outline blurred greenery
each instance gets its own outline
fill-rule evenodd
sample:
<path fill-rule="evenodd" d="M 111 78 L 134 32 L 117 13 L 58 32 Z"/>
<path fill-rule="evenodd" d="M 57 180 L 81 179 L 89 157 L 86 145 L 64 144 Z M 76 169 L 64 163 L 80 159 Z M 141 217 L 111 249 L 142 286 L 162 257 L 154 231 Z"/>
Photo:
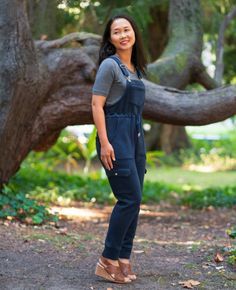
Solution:
<path fill-rule="evenodd" d="M 47 209 L 50 203 L 54 203 L 67 206 L 75 201 L 103 204 L 114 204 L 115 199 L 100 163 L 97 158 L 91 161 L 94 156 L 95 144 L 95 130 L 91 134 L 86 143 L 81 146 L 78 138 L 64 130 L 55 145 L 46 152 L 31 152 L 22 164 L 21 168 L 5 187 L 0 197 L 0 217 L 5 218 L 11 217 L 24 221 L 28 220 L 32 223 L 42 223 L 49 220 L 53 220 Z M 218 207 L 231 207 L 236 205 L 236 196 L 235 145 L 236 131 L 228 131 L 222 139 L 209 141 L 210 140 L 196 140 L 192 138 L 192 148 L 184 150 L 179 153 L 167 156 L 161 152 L 157 151 L 147 153 L 147 173 L 145 179 L 142 203 L 165 202 L 187 206 L 200 209 L 211 206 Z M 222 159 L 227 158 L 234 161 L 224 165 L 223 171 Z M 86 159 L 89 159 L 89 171 L 84 172 L 84 167 L 87 163 Z M 214 172 L 196 172 L 200 170 L 210 170 Z M 212 154 L 218 158 L 211 159 Z"/>
<path fill-rule="evenodd" d="M 203 161 L 213 153 L 220 159 L 228 156 L 235 161 L 235 141 L 236 133 L 229 131 L 226 139 L 214 140 L 209 144 L 209 140 L 196 140 L 192 139 L 192 149 L 183 150 L 179 155 L 165 156 L 162 152 L 147 152 L 147 172 L 145 180 L 143 198 L 143 203 L 167 201 L 177 204 L 184 204 L 195 208 L 199 208 L 211 206 L 223 206 L 230 207 L 236 205 L 236 187 L 235 183 L 236 171 L 231 168 L 222 172 L 217 170 L 211 173 L 199 172 L 187 169 L 188 166 L 201 164 L 203 169 L 214 169 L 215 163 L 212 168 Z M 20 170 L 11 180 L 7 187 L 8 192 L 14 193 L 23 192 L 27 197 L 36 199 L 45 202 L 52 202 L 62 204 L 68 204 L 74 201 L 81 201 L 113 204 L 115 200 L 108 183 L 107 179 L 98 159 L 93 161 L 89 172 L 85 173 L 83 167 L 79 166 L 87 154 L 82 154 L 77 138 L 73 134 L 63 131 L 56 144 L 46 152 L 42 153 L 35 152 L 31 152 L 22 164 Z M 84 147 L 88 146 L 89 156 L 93 155 L 95 133 L 93 132 Z M 69 173 L 67 164 L 73 164 Z M 179 167 L 172 167 L 178 163 Z M 73 166 L 75 162 L 78 166 Z"/>

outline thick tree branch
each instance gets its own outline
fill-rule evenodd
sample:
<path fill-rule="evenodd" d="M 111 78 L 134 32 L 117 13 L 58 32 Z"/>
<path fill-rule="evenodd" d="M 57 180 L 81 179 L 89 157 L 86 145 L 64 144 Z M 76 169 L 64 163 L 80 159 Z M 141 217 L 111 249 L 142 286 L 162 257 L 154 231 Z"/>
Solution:
<path fill-rule="evenodd" d="M 100 43 L 101 39 L 101 37 L 102 36 L 91 33 L 83 32 L 76 32 L 67 35 L 59 39 L 48 41 L 43 40 L 35 41 L 35 44 L 37 48 L 42 50 L 46 49 L 59 48 L 69 43 L 74 41 L 84 44 L 86 41 L 91 40 L 95 41 L 96 44 Z"/>
<path fill-rule="evenodd" d="M 158 86 L 148 81 L 144 81 L 147 88 L 147 97 L 144 110 L 144 116 L 145 118 L 160 122 L 178 125 L 204 125 L 224 120 L 236 114 L 236 86 L 227 86 L 204 92 L 195 92 L 181 91 L 171 88 Z"/>
<path fill-rule="evenodd" d="M 230 12 L 226 15 L 220 26 L 218 39 L 217 43 L 216 60 L 215 76 L 214 77 L 215 81 L 220 85 L 222 82 L 223 75 L 224 71 L 224 64 L 223 60 L 224 48 L 224 39 L 225 31 L 227 27 L 230 22 L 236 15 L 236 6 L 234 6 Z"/>
<path fill-rule="evenodd" d="M 227 86 L 204 92 L 195 92 L 181 91 L 168 87 L 159 86 L 145 79 L 146 93 L 146 98 L 144 112 L 144 117 L 158 122 L 179 125 L 204 125 L 224 120 L 232 115 L 236 114 L 236 86 Z M 93 123 L 91 111 L 91 83 L 87 83 L 69 86 L 59 89 L 55 94 L 50 96 L 47 102 L 36 117 L 32 131 L 33 137 L 32 142 L 37 147 L 41 143 L 43 147 L 43 142 L 47 136 L 50 136 L 51 132 L 58 131 L 68 125 L 85 124 Z"/>
<path fill-rule="evenodd" d="M 206 71 L 206 69 L 205 67 L 200 60 L 196 60 L 195 64 L 193 70 L 194 68 L 193 77 L 193 82 L 201 84 L 206 90 L 210 90 L 219 87 L 219 84 L 212 78 L 210 76 Z"/>

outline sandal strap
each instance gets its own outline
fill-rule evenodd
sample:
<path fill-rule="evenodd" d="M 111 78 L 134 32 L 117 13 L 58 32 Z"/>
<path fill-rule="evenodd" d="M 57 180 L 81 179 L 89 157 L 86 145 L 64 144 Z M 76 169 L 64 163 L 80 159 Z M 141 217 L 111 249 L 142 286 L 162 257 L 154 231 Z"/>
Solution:
<path fill-rule="evenodd" d="M 105 258 L 101 256 L 100 260 L 99 262 L 102 267 L 105 267 L 106 272 L 112 277 L 116 280 L 119 281 L 124 282 L 126 277 L 124 275 L 121 270 L 119 266 L 116 266 L 112 264 Z"/>
<path fill-rule="evenodd" d="M 130 263 L 126 263 L 122 262 L 119 260 L 120 270 L 121 268 L 122 273 L 126 276 L 131 275 L 135 275 L 132 270 L 131 265 Z"/>

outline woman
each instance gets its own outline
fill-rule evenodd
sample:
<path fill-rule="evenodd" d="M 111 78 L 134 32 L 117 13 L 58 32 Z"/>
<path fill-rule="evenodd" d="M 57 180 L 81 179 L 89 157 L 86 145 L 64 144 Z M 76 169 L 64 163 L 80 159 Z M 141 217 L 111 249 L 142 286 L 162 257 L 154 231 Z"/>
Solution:
<path fill-rule="evenodd" d="M 96 146 L 98 155 L 106 172 L 112 190 L 117 200 L 111 215 L 107 234 L 105 242 L 105 247 L 97 265 L 95 274 L 108 280 L 118 283 L 128 283 L 136 279 L 136 275 L 132 271 L 130 261 L 130 257 L 138 219 L 145 171 L 146 158 L 146 154 L 141 116 L 145 97 L 145 88 L 141 79 L 142 77 L 141 73 L 145 73 L 146 62 L 140 37 L 136 26 L 133 20 L 129 17 L 125 15 L 117 15 L 108 21 L 104 33 L 99 55 L 99 68 L 93 88 L 92 107 L 94 122 L 97 129 Z"/>

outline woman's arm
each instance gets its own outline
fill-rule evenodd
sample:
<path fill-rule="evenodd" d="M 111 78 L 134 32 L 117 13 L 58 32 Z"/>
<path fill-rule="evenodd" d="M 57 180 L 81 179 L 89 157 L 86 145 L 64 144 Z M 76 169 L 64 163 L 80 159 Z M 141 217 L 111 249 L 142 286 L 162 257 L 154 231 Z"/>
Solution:
<path fill-rule="evenodd" d="M 105 167 L 109 170 L 113 168 L 113 164 L 112 161 L 115 161 L 115 155 L 114 150 L 108 139 L 106 130 L 105 119 L 104 109 L 103 109 L 106 99 L 104 96 L 93 95 L 92 98 L 92 112 L 95 125 L 97 129 L 98 134 L 101 146 L 101 155 L 100 157 Z"/>

